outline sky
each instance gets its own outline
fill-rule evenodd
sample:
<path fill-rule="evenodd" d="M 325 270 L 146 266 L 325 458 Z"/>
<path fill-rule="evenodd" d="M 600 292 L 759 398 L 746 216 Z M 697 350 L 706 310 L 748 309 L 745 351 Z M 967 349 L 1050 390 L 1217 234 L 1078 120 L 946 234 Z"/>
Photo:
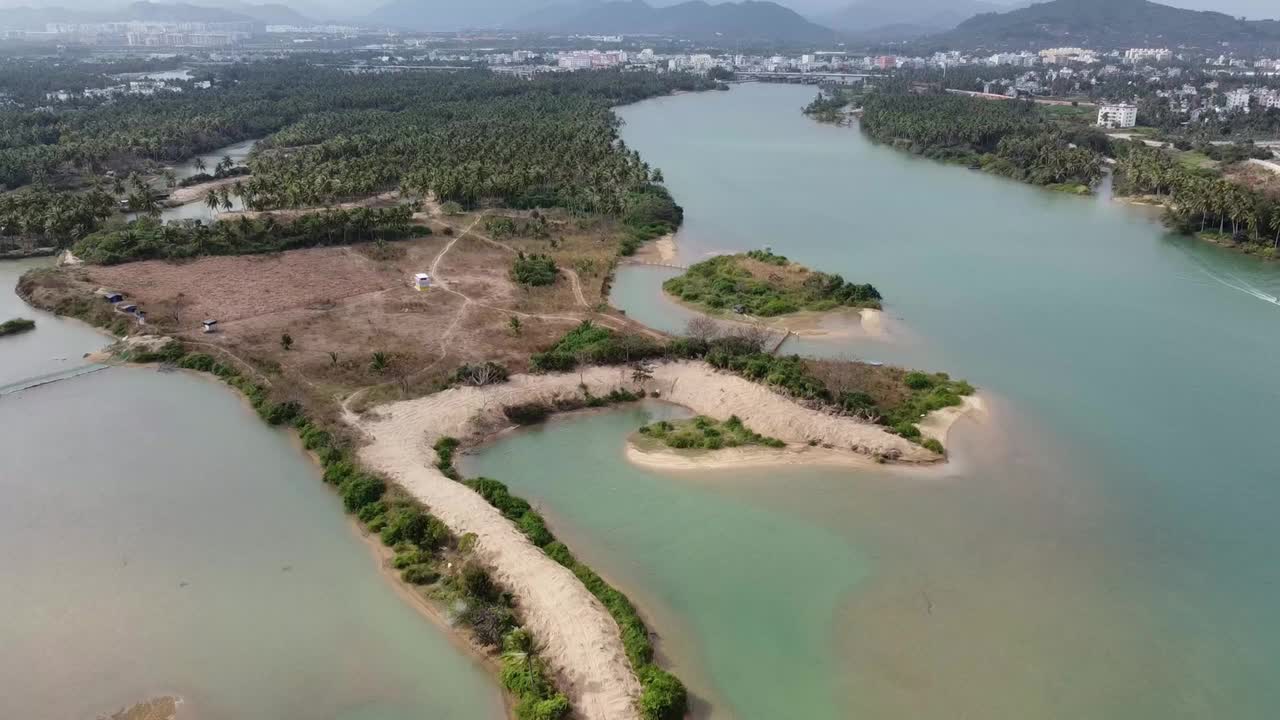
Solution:
<path fill-rule="evenodd" d="M 1160 0 L 1165 4 L 1195 10 L 1211 10 L 1254 19 L 1271 18 L 1280 19 L 1280 0 Z M 243 0 L 256 3 L 279 2 L 318 19 L 358 17 L 365 14 L 386 0 L 369 0 L 355 4 L 341 0 Z M 113 5 L 127 5 L 126 0 L 0 0 L 0 7 L 62 7 L 82 9 L 99 9 Z M 775 0 L 803 14 L 814 16 L 850 4 L 855 0 Z M 224 5 L 217 0 L 183 0 L 195 5 L 214 6 Z M 647 0 L 654 5 L 670 5 L 683 0 Z M 1013 5 L 1017 0 L 987 0 L 994 5 Z M 529 0 L 530 8 L 544 4 L 546 0 Z M 894 0 L 866 0 L 882 4 Z M 456 0 L 463 4 L 469 0 Z M 708 0 L 714 3 L 719 0 Z"/>

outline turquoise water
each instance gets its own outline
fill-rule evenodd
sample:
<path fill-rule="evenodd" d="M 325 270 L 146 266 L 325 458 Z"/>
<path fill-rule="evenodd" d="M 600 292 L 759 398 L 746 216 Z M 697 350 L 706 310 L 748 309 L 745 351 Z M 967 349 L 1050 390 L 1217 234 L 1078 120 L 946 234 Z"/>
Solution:
<path fill-rule="evenodd" d="M 1280 267 L 1166 233 L 1145 213 L 1105 200 L 1062 196 L 873 146 L 854 129 L 815 125 L 797 111 L 814 93 L 807 87 L 745 85 L 730 92 L 662 98 L 622 109 L 625 141 L 662 172 L 687 216 L 678 240 L 682 260 L 766 245 L 807 265 L 877 285 L 886 298 L 886 313 L 904 332 L 887 340 L 807 341 L 805 349 L 948 371 L 978 384 L 993 408 L 988 422 L 962 421 L 949 440 L 954 462 L 938 473 L 787 468 L 700 474 L 650 472 L 617 463 L 624 436 L 641 418 L 566 420 L 536 434 L 518 434 L 473 459 L 473 466 L 544 503 L 558 531 L 640 601 L 666 639 L 665 649 L 716 716 L 747 718 L 795 717 L 1056 718 L 1271 718 L 1280 706 L 1280 624 L 1272 611 L 1280 600 L 1274 418 L 1279 407 Z M 663 273 L 635 267 L 620 271 L 613 301 L 642 322 L 678 329 L 685 318 L 656 297 Z M 732 603 L 744 596 L 756 610 L 739 612 Z"/>
<path fill-rule="evenodd" d="M 72 720 L 98 717 L 152 696 L 177 693 L 185 700 L 179 717 L 204 720 L 318 718 L 353 720 L 495 720 L 505 715 L 493 678 L 379 575 L 378 560 L 357 535 L 313 464 L 286 434 L 269 430 L 234 392 L 210 379 L 149 369 L 113 368 L 0 398 L 0 609 L 0 717 Z M 8 289 L 32 262 L 0 263 L 0 314 L 35 318 L 38 328 L 24 335 L 0 339 L 0 384 L 82 364 L 82 353 L 103 346 L 108 339 L 85 326 L 26 308 Z"/>

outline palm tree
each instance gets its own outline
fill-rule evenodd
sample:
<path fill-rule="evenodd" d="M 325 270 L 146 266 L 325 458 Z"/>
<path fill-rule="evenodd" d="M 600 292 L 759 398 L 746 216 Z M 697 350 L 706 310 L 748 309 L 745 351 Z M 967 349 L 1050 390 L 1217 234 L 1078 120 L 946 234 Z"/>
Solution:
<path fill-rule="evenodd" d="M 1273 243 L 1273 249 L 1280 249 L 1280 204 L 1273 207 L 1269 225 L 1275 232 L 1275 237 Z"/>
<path fill-rule="evenodd" d="M 193 167 L 197 173 L 204 173 L 208 167 L 202 157 L 196 157 L 193 162 Z"/>
<path fill-rule="evenodd" d="M 210 211 L 211 218 L 216 216 L 220 203 L 216 190 L 211 190 L 206 194 L 204 202 Z"/>

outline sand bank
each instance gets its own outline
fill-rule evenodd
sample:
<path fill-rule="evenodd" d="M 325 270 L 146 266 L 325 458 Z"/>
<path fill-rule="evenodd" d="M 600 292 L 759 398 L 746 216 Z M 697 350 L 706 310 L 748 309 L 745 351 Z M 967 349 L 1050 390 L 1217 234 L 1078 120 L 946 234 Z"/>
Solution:
<path fill-rule="evenodd" d="M 628 441 L 625 453 L 626 460 L 636 465 L 663 470 L 694 470 L 795 465 L 831 466 L 864 468 L 878 464 L 873 457 L 841 448 L 791 444 L 784 448 L 771 448 L 758 446 L 731 448 L 711 451 L 705 450 L 679 450 Z M 950 429 L 955 422 L 966 416 L 979 416 L 985 414 L 985 405 L 978 395 L 964 397 L 962 405 L 931 412 L 917 424 L 924 436 L 937 439 L 945 444 Z"/>
<path fill-rule="evenodd" d="M 549 558 L 480 496 L 436 470 L 433 442 L 447 434 L 473 443 L 511 426 L 502 409 L 512 405 L 581 395 L 580 382 L 594 394 L 603 395 L 616 388 L 633 386 L 628 368 L 593 367 L 580 373 L 514 376 L 506 383 L 482 388 L 464 387 L 379 407 L 359 418 L 348 417 L 371 440 L 360 452 L 361 460 L 398 482 L 458 534 L 476 533 L 479 556 L 494 568 L 495 576 L 515 594 L 525 623 L 544 646 L 544 655 L 582 718 L 624 720 L 637 717 L 634 701 L 640 689 L 623 648 L 617 625 L 607 611 L 570 571 Z M 758 432 L 802 445 L 812 440 L 846 451 L 855 448 L 864 455 L 880 454 L 908 462 L 933 462 L 938 456 L 874 425 L 805 408 L 762 386 L 697 362 L 659 364 L 645 388 L 696 412 L 723 419 L 735 414 Z"/>
<path fill-rule="evenodd" d="M 644 262 L 654 262 L 666 264 L 672 264 L 676 261 L 677 255 L 676 245 L 673 234 L 667 234 L 643 244 L 632 257 L 635 261 Z"/>
<path fill-rule="evenodd" d="M 663 448 L 644 448 L 633 442 L 628 442 L 625 452 L 626 459 L 635 465 L 661 470 L 681 470 L 734 469 L 790 465 L 815 465 L 866 468 L 877 464 L 868 456 L 843 450 L 804 446 L 792 446 L 778 449 L 762 447 L 742 447 L 717 450 L 679 450 Z"/>
<path fill-rule="evenodd" d="M 916 424 L 924 437 L 937 439 L 945 448 L 949 432 L 954 423 L 964 416 L 971 416 L 980 417 L 986 415 L 986 406 L 980 395 L 974 394 L 962 398 L 962 404 L 958 406 L 945 408 L 931 412 L 922 420 Z"/>

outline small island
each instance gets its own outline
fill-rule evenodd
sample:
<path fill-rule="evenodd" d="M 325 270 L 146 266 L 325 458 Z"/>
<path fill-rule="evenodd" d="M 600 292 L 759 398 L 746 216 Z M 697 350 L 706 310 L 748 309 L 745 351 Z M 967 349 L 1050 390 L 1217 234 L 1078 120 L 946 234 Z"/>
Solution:
<path fill-rule="evenodd" d="M 15 318 L 6 321 L 0 324 L 0 336 L 5 336 L 25 332 L 34 329 L 36 323 L 32 320 L 23 318 Z"/>
<path fill-rule="evenodd" d="M 637 433 L 675 449 L 699 449 L 714 450 L 752 445 L 783 449 L 787 444 L 780 439 L 761 435 L 749 429 L 736 414 L 723 421 L 718 421 L 703 414 L 690 419 L 671 421 L 662 420 L 640 427 Z"/>
<path fill-rule="evenodd" d="M 827 311 L 842 307 L 880 310 L 882 297 L 873 285 L 850 283 L 839 275 L 813 271 L 767 249 L 738 254 L 717 256 L 693 265 L 683 274 L 664 282 L 663 290 L 684 302 L 714 313 L 730 310 L 738 314 L 766 317 L 774 317 L 804 311 Z"/>

